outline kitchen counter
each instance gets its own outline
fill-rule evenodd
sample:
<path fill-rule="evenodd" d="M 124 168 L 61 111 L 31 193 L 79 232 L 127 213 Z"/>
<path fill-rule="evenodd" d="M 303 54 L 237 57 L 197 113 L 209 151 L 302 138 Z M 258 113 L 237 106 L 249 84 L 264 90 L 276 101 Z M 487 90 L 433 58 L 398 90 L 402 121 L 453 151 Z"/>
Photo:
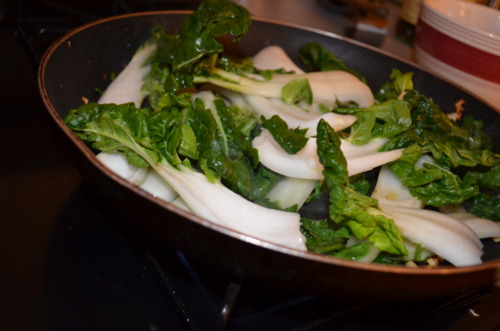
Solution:
<path fill-rule="evenodd" d="M 395 27 L 399 14 L 400 4 L 392 0 L 387 1 L 383 4 L 387 7 L 386 23 L 384 28 L 368 26 L 359 18 L 350 18 L 343 14 L 343 10 L 341 8 L 330 6 L 328 0 L 324 1 L 298 0 L 293 1 L 285 0 L 260 1 L 250 0 L 239 0 L 234 1 L 246 7 L 252 15 L 296 24 L 315 28 L 333 33 L 342 36 L 347 36 L 379 48 L 391 54 L 399 57 L 403 59 L 413 61 L 414 59 L 413 51 L 411 46 L 398 40 L 395 34 Z M 372 33 L 368 33 L 371 29 Z"/>

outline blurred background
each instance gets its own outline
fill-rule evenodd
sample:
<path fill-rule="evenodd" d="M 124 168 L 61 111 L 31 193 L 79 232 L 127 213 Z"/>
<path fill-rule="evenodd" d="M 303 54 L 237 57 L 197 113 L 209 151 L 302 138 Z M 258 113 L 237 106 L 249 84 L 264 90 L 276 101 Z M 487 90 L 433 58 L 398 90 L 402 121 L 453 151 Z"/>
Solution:
<path fill-rule="evenodd" d="M 248 0 L 240 0 L 236 2 L 246 7 L 253 15 L 295 23 L 301 25 L 309 26 L 356 39 L 374 45 L 379 46 L 406 58 L 410 58 L 409 49 L 395 43 L 392 32 L 398 19 L 401 5 L 397 0 L 384 1 L 380 0 L 276 0 L 270 1 Z M 122 14 L 131 12 L 157 10 L 195 9 L 200 1 L 194 0 L 93 0 L 87 1 L 65 0 L 1 0 L 1 15 L 3 23 L 15 28 L 16 32 L 36 58 L 40 56 L 38 46 L 44 49 L 56 36 L 73 27 L 102 17 Z"/>

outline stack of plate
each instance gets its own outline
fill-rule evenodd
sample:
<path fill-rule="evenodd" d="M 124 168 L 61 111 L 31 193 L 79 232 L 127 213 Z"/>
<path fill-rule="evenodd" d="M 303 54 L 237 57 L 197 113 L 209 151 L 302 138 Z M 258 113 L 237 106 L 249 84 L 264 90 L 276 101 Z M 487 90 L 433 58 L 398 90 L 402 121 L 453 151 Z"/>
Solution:
<path fill-rule="evenodd" d="M 424 0 L 423 2 L 415 38 L 415 49 L 417 62 L 435 73 L 474 93 L 500 111 L 500 11 L 486 6 L 470 2 L 457 0 Z"/>

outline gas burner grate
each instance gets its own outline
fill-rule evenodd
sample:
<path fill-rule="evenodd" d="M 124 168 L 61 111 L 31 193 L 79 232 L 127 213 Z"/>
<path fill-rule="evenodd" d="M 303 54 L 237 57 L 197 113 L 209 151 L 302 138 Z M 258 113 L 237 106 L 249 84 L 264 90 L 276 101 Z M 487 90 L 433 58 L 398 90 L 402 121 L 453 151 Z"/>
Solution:
<path fill-rule="evenodd" d="M 247 279 L 240 279 L 207 265 L 180 251 L 171 249 L 149 238 L 144 241 L 146 243 L 145 258 L 159 290 L 167 305 L 175 310 L 184 322 L 183 330 L 203 330 L 207 329 L 236 331 L 259 330 L 295 330 L 299 331 L 314 330 L 347 330 L 368 328 L 372 330 L 405 329 L 417 329 L 439 330 L 445 328 L 466 313 L 471 306 L 492 294 L 491 290 L 487 289 L 466 293 L 456 298 L 431 300 L 401 304 L 395 303 L 343 302 L 311 295 L 298 294 Z"/>

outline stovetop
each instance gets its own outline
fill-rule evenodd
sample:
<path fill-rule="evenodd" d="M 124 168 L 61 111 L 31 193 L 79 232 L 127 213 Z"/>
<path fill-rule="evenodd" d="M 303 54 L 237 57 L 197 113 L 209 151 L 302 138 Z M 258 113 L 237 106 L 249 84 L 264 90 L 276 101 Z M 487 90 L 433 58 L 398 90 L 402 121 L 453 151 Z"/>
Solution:
<path fill-rule="evenodd" d="M 192 9 L 196 1 L 103 0 L 97 1 L 0 1 L 0 38 L 2 42 L 0 72 L 0 98 L 3 109 L 0 122 L 0 145 L 2 149 L 0 168 L 0 255 L 2 263 L 0 283 L 0 328 L 4 330 L 329 330 L 362 330 L 421 329 L 431 330 L 492 329 L 500 325 L 495 312 L 500 296 L 494 289 L 487 288 L 455 298 L 392 304 L 338 301 L 272 287 L 254 280 L 237 278 L 155 240 L 129 225 L 127 218 L 117 206 L 110 205 L 89 186 L 66 158 L 40 99 L 36 83 L 36 68 L 43 52 L 57 37 L 74 27 L 101 17 L 134 11 L 160 9 Z M 254 9 L 266 1 L 248 1 Z M 336 14 L 316 8 L 327 17 Z M 294 0 L 294 9 L 305 2 Z"/>

